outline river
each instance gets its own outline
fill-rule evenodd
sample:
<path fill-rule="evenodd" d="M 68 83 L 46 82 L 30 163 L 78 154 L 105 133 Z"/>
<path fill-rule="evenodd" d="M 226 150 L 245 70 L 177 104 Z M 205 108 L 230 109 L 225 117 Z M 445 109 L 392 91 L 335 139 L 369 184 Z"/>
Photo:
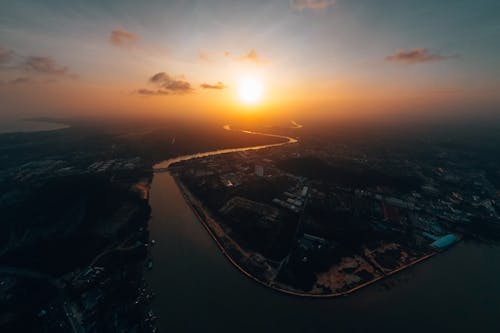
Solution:
<path fill-rule="evenodd" d="M 157 323 L 160 332 L 384 332 L 452 332 L 500 332 L 500 286 L 498 282 L 500 275 L 500 248 L 472 243 L 461 243 L 448 251 L 392 277 L 349 296 L 335 299 L 307 299 L 289 296 L 259 285 L 234 268 L 224 256 L 186 203 L 172 176 L 167 172 L 155 173 L 151 186 L 150 201 L 152 212 L 150 224 L 150 236 L 157 241 L 151 253 L 155 267 L 144 275 L 156 294 L 152 304 L 153 310 L 159 318 Z M 163 168 L 174 162 L 202 155 L 185 156 L 163 162 L 155 167 Z"/>

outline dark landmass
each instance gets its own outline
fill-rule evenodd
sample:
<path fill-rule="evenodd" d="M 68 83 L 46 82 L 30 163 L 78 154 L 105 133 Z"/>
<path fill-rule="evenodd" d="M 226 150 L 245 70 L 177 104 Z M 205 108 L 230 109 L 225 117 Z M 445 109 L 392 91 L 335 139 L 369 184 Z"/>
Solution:
<path fill-rule="evenodd" d="M 280 291 L 304 296 L 325 297 L 345 295 L 435 255 L 461 240 L 487 242 L 496 242 L 500 239 L 499 190 L 497 178 L 499 174 L 498 133 L 492 125 L 487 132 L 482 128 L 466 132 L 463 137 L 450 134 L 453 130 L 434 131 L 424 138 L 420 133 L 403 132 L 402 128 L 392 131 L 372 129 L 360 136 L 347 131 L 306 131 L 298 144 L 214 156 L 181 162 L 172 171 L 178 179 L 187 199 L 204 225 L 234 265 L 256 281 Z M 277 128 L 282 135 L 296 130 Z"/>
<path fill-rule="evenodd" d="M 351 161 L 336 161 L 333 166 L 320 159 L 315 157 L 307 157 L 305 158 L 293 158 L 281 161 L 278 166 L 283 170 L 291 173 L 301 175 L 316 180 L 333 183 L 340 186 L 347 186 L 359 188 L 379 186 L 382 187 L 392 188 L 397 191 L 406 192 L 419 188 L 421 184 L 421 180 L 416 176 L 400 174 L 401 170 L 386 170 L 382 171 L 368 165 Z"/>
<path fill-rule="evenodd" d="M 279 139 L 222 130 L 221 125 L 205 124 L 187 124 L 171 121 L 106 121 L 94 122 L 87 120 L 56 119 L 72 127 L 54 131 L 0 134 L 0 237 L 0 331 L 42 332 L 95 331 L 116 332 L 137 330 L 142 332 L 155 331 L 155 315 L 148 309 L 148 300 L 154 295 L 143 280 L 143 270 L 148 264 L 148 223 L 150 212 L 148 201 L 149 185 L 153 175 L 152 166 L 157 162 L 175 156 L 202 151 L 279 142 Z"/>
<path fill-rule="evenodd" d="M 264 149 L 212 156 L 178 163 L 172 170 L 193 209 L 217 243 L 235 266 L 261 284 L 295 295 L 321 297 L 345 295 L 439 253 L 459 240 L 489 242 L 500 241 L 499 212 L 500 159 L 498 131 L 466 131 L 464 136 L 455 137 L 449 129 L 423 136 L 419 133 L 403 135 L 404 131 L 368 130 L 361 136 L 350 128 L 332 130 L 318 126 L 314 129 L 273 127 L 274 133 L 300 137 L 300 143 Z M 235 148 L 283 142 L 283 139 L 222 130 L 219 125 L 151 121 L 93 122 L 64 119 L 71 127 L 55 131 L 31 133 L 12 133 L 0 135 L 0 300 L 0 330 L 7 332 L 155 331 L 155 316 L 147 305 L 154 294 L 145 283 L 142 271 L 150 265 L 148 225 L 149 216 L 148 193 L 155 163 L 174 156 L 224 148 Z"/>

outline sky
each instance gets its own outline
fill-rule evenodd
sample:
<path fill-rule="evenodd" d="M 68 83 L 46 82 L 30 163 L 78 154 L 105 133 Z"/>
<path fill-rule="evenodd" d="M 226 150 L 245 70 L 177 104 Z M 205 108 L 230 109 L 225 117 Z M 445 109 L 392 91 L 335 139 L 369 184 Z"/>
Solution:
<path fill-rule="evenodd" d="M 297 119 L 309 117 L 401 115 L 424 114 L 428 115 L 485 112 L 498 112 L 500 104 L 500 2 L 496 0 L 282 0 L 270 1 L 250 0 L 95 1 L 48 0 L 40 1 L 0 1 L 0 117 L 39 116 L 152 115 L 181 116 L 197 118 L 225 118 L 241 115 L 281 116 Z M 244 103 L 237 92 L 241 82 L 248 79 L 257 80 L 263 89 L 262 101 L 254 104 Z"/>

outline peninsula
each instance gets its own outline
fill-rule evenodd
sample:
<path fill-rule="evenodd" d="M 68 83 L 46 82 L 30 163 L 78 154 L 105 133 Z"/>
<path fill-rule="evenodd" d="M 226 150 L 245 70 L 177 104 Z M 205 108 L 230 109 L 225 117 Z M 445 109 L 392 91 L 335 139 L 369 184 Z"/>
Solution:
<path fill-rule="evenodd" d="M 462 196 L 452 184 L 443 182 L 441 192 L 429 184 L 440 182 L 418 171 L 425 169 L 431 170 L 435 167 L 430 161 L 415 161 L 411 167 L 400 168 L 409 156 L 400 156 L 401 160 L 384 161 L 351 148 L 355 156 L 339 156 L 323 144 L 302 143 L 290 139 L 287 144 L 208 154 L 194 158 L 181 159 L 169 167 L 187 202 L 222 252 L 234 266 L 247 276 L 260 284 L 285 293 L 308 297 L 329 297 L 344 296 L 432 257 L 447 249 L 465 236 L 471 236 L 470 215 L 481 215 L 479 205 L 472 205 L 459 212 L 456 207 L 463 207 Z M 468 182 L 474 180 L 474 173 L 464 174 Z M 450 191 L 452 197 L 444 195 Z"/>

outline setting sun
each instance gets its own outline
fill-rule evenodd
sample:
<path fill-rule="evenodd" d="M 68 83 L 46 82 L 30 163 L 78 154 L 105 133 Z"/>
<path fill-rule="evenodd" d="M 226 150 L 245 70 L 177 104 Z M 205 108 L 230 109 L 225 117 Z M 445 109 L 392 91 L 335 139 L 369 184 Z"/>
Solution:
<path fill-rule="evenodd" d="M 247 78 L 240 81 L 238 90 L 239 96 L 242 102 L 246 104 L 255 104 L 261 101 L 263 93 L 263 87 L 262 83 L 258 80 L 251 78 Z"/>

